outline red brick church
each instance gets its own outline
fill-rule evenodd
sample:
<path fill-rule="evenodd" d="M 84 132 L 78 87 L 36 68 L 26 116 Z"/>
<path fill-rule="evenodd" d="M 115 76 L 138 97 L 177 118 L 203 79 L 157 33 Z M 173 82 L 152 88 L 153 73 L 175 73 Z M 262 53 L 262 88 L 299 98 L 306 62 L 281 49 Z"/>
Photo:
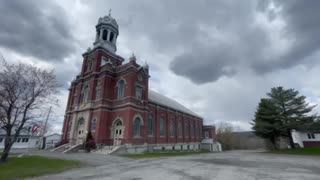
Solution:
<path fill-rule="evenodd" d="M 149 89 L 149 69 L 148 65 L 138 65 L 133 54 L 126 63 L 124 58 L 116 54 L 117 47 L 116 44 L 119 33 L 119 28 L 115 19 L 110 14 L 99 19 L 96 28 L 96 36 L 92 50 L 90 47 L 83 55 L 83 62 L 81 72 L 71 83 L 63 129 L 62 141 L 75 145 L 81 144 L 85 141 L 86 135 L 90 130 L 97 144 L 107 146 L 148 147 L 167 149 L 198 149 L 202 140 L 207 133 L 203 133 L 203 119 L 199 116 L 179 103 L 156 92 Z M 211 133 L 214 127 L 210 128 L 206 127 L 210 133 L 211 138 L 215 135 Z"/>

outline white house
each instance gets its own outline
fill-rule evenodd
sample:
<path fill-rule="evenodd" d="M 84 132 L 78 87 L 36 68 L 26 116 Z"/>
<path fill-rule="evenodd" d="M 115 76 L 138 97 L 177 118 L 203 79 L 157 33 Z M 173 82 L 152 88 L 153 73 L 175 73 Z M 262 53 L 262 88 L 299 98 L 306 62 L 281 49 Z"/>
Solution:
<path fill-rule="evenodd" d="M 46 150 L 48 148 L 54 147 L 56 143 L 58 143 L 61 139 L 61 135 L 57 133 L 52 134 L 48 135 L 45 137 L 45 146 Z"/>
<path fill-rule="evenodd" d="M 211 152 L 215 151 L 218 152 L 222 151 L 222 147 L 220 143 L 216 141 L 216 131 L 215 126 L 203 126 L 203 130 L 204 138 L 201 142 L 201 149 L 203 149 L 207 150 Z"/>
<path fill-rule="evenodd" d="M 36 135 L 33 135 L 32 131 L 32 127 L 28 127 L 25 131 L 21 132 L 19 136 L 17 137 L 16 141 L 13 145 L 12 148 L 15 149 L 21 149 L 34 148 L 38 148 L 39 144 L 39 140 L 40 136 Z M 0 129 L 0 149 L 3 149 L 4 147 L 5 135 L 5 131 L 2 129 Z M 13 132 L 15 132 L 14 129 Z"/>
<path fill-rule="evenodd" d="M 300 147 L 320 147 L 320 131 L 316 131 L 300 130 L 292 130 L 292 135 L 294 143 L 299 144 Z"/>

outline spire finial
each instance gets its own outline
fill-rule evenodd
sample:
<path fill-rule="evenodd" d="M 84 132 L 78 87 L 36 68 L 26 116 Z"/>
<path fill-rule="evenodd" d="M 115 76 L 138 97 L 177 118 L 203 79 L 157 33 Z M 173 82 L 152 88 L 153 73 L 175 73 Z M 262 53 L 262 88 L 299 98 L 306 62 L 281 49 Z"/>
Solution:
<path fill-rule="evenodd" d="M 110 7 L 109 12 L 109 16 L 111 16 L 111 11 L 112 9 Z"/>
<path fill-rule="evenodd" d="M 136 61 L 136 58 L 133 52 L 132 55 L 129 59 L 131 61 Z"/>
<path fill-rule="evenodd" d="M 144 68 L 145 66 L 145 68 L 149 68 L 149 66 L 147 60 L 145 60 Z"/>

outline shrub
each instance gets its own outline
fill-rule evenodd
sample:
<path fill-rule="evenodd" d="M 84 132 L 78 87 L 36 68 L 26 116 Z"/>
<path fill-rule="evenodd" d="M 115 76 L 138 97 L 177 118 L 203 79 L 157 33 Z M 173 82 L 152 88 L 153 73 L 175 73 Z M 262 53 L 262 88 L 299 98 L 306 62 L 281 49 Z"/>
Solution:
<path fill-rule="evenodd" d="M 85 145 L 84 146 L 86 151 L 89 152 L 93 149 L 96 149 L 97 147 L 91 132 L 88 132 L 86 139 Z"/>
<path fill-rule="evenodd" d="M 93 149 L 96 149 L 97 148 L 96 144 L 94 140 L 90 140 L 86 143 L 85 147 L 87 152 L 89 152 Z"/>

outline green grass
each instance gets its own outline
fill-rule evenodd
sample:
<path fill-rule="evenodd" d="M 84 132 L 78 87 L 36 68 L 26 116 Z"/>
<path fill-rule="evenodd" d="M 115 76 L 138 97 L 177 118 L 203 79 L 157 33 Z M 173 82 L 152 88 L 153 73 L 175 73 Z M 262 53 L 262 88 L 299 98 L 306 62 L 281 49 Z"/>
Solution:
<path fill-rule="evenodd" d="M 193 151 L 189 152 L 162 152 L 150 153 L 134 154 L 124 154 L 120 156 L 131 158 L 155 158 L 162 157 L 179 156 L 192 155 L 199 154 L 208 153 L 208 151 Z"/>
<path fill-rule="evenodd" d="M 31 177 L 38 176 L 50 173 L 54 173 L 58 172 L 74 167 L 78 167 L 80 166 L 80 162 L 76 161 L 72 161 L 59 159 L 51 159 L 43 157 L 35 156 L 31 156 L 27 157 L 23 157 L 21 158 L 15 157 L 9 158 L 7 162 L 3 164 L 0 164 L 0 180 L 22 179 L 27 177 Z"/>
<path fill-rule="evenodd" d="M 320 147 L 315 147 L 313 148 L 305 148 L 291 149 L 287 149 L 272 151 L 269 152 L 271 153 L 281 154 L 285 154 L 302 155 L 307 155 L 320 156 Z"/>

